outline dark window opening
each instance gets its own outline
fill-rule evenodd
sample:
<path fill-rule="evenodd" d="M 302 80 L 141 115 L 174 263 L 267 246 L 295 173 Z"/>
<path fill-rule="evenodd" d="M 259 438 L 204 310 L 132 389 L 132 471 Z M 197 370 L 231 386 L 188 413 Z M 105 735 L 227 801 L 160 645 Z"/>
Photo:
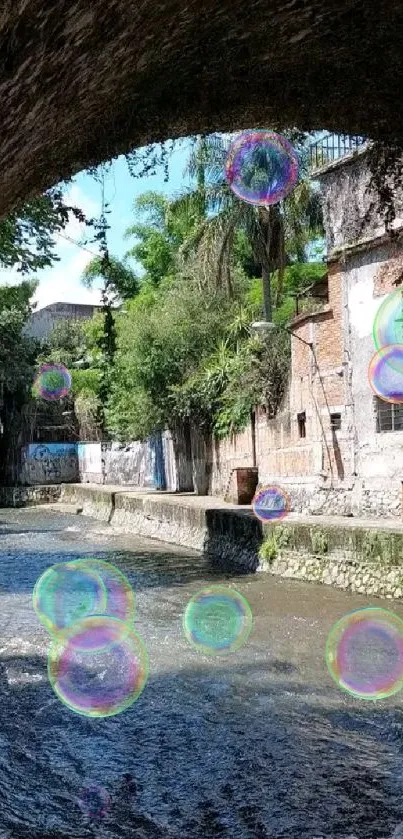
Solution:
<path fill-rule="evenodd" d="M 298 414 L 297 415 L 298 427 L 299 433 L 299 437 L 301 438 L 305 438 L 306 436 L 306 412 L 302 412 Z"/>
<path fill-rule="evenodd" d="M 330 415 L 331 425 L 331 429 L 334 430 L 340 430 L 341 428 L 341 414 L 339 413 L 334 413 Z"/>
<path fill-rule="evenodd" d="M 378 397 L 375 397 L 376 425 L 376 429 L 377 433 L 392 431 L 403 431 L 403 405 L 388 403 L 382 400 Z"/>

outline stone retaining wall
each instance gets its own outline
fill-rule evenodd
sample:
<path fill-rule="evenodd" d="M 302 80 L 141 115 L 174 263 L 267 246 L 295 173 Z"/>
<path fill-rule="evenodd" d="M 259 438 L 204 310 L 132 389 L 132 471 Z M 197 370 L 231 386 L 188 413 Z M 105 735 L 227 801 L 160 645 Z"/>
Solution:
<path fill-rule="evenodd" d="M 334 522 L 316 523 L 314 517 L 298 520 L 286 519 L 280 524 L 264 526 L 255 518 L 250 509 L 221 504 L 215 499 L 197 499 L 193 496 L 132 493 L 103 487 L 85 487 L 78 485 L 64 485 L 62 495 L 62 501 L 78 503 L 83 508 L 83 512 L 126 532 L 192 548 L 204 552 L 213 565 L 231 569 L 236 573 L 260 571 L 267 571 L 275 575 L 332 585 L 357 592 L 392 598 L 403 597 L 403 529 L 392 523 L 382 525 L 375 522 L 359 524 L 351 518 L 340 519 Z"/>
<path fill-rule="evenodd" d="M 64 502 L 77 504 L 82 508 L 83 514 L 91 517 L 103 522 L 110 522 L 112 517 L 114 505 L 114 499 L 115 493 L 101 485 L 95 487 L 83 484 L 66 484 L 61 486 L 61 501 Z"/>
<path fill-rule="evenodd" d="M 403 530 L 389 528 L 385 530 L 357 526 L 352 523 L 348 525 L 313 526 L 309 524 L 286 522 L 266 530 L 266 544 L 261 553 L 267 552 L 267 559 L 262 557 L 261 561 L 264 569 L 276 575 L 332 585 L 358 593 L 371 594 L 388 598 L 399 598 L 403 596 Z"/>
<path fill-rule="evenodd" d="M 61 496 L 61 485 L 48 485 L 46 486 L 18 487 L 0 487 L 0 507 L 7 508 L 24 507 L 55 502 L 59 500 Z"/>

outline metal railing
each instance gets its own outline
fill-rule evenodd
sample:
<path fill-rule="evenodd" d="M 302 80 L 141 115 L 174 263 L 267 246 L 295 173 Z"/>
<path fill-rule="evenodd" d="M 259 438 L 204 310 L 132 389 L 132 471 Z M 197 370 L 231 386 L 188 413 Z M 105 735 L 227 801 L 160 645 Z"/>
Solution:
<path fill-rule="evenodd" d="M 357 150 L 367 142 L 366 138 L 360 136 L 340 135 L 332 134 L 328 133 L 310 145 L 309 152 L 309 165 L 312 172 Z"/>

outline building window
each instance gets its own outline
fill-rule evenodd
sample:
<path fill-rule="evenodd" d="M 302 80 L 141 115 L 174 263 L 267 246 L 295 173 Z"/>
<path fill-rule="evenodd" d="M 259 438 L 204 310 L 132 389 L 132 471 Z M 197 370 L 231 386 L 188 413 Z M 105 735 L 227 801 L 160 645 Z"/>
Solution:
<path fill-rule="evenodd" d="M 299 438 L 305 438 L 306 436 L 306 413 L 304 412 L 300 412 L 302 413 L 297 414 L 297 418 L 299 434 Z"/>
<path fill-rule="evenodd" d="M 331 429 L 332 431 L 341 429 L 341 414 L 339 413 L 332 413 L 331 415 L 330 413 Z"/>
<path fill-rule="evenodd" d="M 403 405 L 388 403 L 382 400 L 378 397 L 374 397 L 376 416 L 376 429 L 377 433 L 392 431 L 403 431 Z"/>

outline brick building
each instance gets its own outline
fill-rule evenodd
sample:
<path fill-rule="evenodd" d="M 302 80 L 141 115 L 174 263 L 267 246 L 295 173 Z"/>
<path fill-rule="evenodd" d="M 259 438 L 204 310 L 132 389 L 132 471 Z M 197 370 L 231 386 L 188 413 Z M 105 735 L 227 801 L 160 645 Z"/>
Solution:
<path fill-rule="evenodd" d="M 390 517 L 400 515 L 403 474 L 403 406 L 391 405 L 376 398 L 368 382 L 368 365 L 375 351 L 372 336 L 373 321 L 383 296 L 403 284 L 403 201 L 401 195 L 395 195 L 396 217 L 396 239 L 391 239 L 377 215 L 373 213 L 364 225 L 364 219 L 374 197 L 369 190 L 370 173 L 367 163 L 367 152 L 365 148 L 335 161 L 317 172 L 323 193 L 328 260 L 327 297 L 318 311 L 296 316 L 289 326 L 293 333 L 291 373 L 288 391 L 276 418 L 271 421 L 259 416 L 256 426 L 256 444 L 260 483 L 277 482 L 290 492 L 294 509 L 320 513 Z M 213 469 L 213 492 L 223 493 L 233 467 L 251 464 L 251 428 L 242 434 L 221 444 L 215 454 Z M 312 349 L 297 339 L 312 343 Z"/>

